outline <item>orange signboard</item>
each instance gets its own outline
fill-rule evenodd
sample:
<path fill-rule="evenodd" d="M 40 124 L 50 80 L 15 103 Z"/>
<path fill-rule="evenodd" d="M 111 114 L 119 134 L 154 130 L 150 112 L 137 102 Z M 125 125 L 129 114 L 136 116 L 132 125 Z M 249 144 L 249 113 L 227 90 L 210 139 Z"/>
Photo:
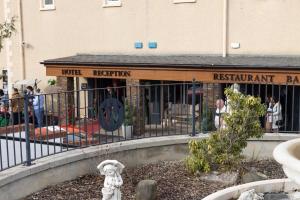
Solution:
<path fill-rule="evenodd" d="M 181 81 L 191 81 L 194 79 L 198 81 L 216 83 L 243 83 L 266 84 L 281 84 L 300 85 L 300 72 L 296 71 L 272 70 L 243 69 L 207 69 L 203 68 L 199 69 L 191 68 L 187 69 L 181 68 L 167 68 L 145 67 L 107 67 L 79 66 L 46 66 L 46 74 L 49 76 L 81 77 L 92 78 L 106 78 L 125 79 L 148 80 L 158 80 Z"/>

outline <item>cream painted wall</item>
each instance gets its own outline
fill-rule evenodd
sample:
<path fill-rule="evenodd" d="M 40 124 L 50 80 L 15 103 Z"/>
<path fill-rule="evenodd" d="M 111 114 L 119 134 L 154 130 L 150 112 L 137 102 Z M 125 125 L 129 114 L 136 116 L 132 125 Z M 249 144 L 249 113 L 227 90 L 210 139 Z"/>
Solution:
<path fill-rule="evenodd" d="M 12 90 L 12 87 L 15 81 L 23 79 L 22 72 L 21 47 L 20 34 L 21 30 L 20 27 L 19 4 L 19 0 L 4 0 L 0 2 L 0 22 L 3 23 L 7 17 L 9 19 L 13 17 L 16 17 L 16 21 L 15 23 L 17 31 L 18 32 L 14 33 L 10 39 L 6 39 L 4 47 L 1 51 L 0 54 L 0 72 L 1 74 L 3 69 L 9 70 L 8 71 L 8 90 L 9 94 Z M 2 89 L 2 81 L 0 81 L 0 86 Z"/>
<path fill-rule="evenodd" d="M 102 8 L 102 0 L 56 0 L 56 10 L 50 11 L 40 11 L 40 5 L 38 0 L 27 0 L 23 2 L 24 22 L 24 39 L 27 45 L 25 50 L 26 72 L 26 79 L 32 79 L 39 78 L 42 82 L 39 87 L 44 87 L 50 77 L 45 77 L 45 68 L 39 62 L 46 59 L 68 56 L 78 53 L 129 54 L 222 54 L 222 40 L 223 0 L 199 0 L 195 3 L 174 4 L 172 0 L 122 0 L 122 7 Z M 229 4 L 228 19 L 228 42 L 227 49 L 229 54 L 272 55 L 298 55 L 300 51 L 299 42 L 300 44 L 300 13 L 298 9 L 300 5 L 300 0 L 228 0 Z M 22 67 L 20 49 L 21 45 L 18 34 L 14 39 L 13 57 L 14 65 L 13 80 L 19 80 L 22 74 L 20 70 Z M 157 49 L 148 49 L 147 45 L 148 41 L 155 41 L 159 44 Z M 134 41 L 141 41 L 145 44 L 143 49 L 134 49 Z M 240 42 L 242 48 L 236 49 L 230 49 L 230 42 Z M 13 10 L 18 15 L 18 1 L 14 1 Z"/>
<path fill-rule="evenodd" d="M 241 48 L 236 50 L 229 49 L 229 54 L 252 54 L 261 55 L 259 54 L 268 55 L 300 55 L 300 14 L 299 10 L 300 4 L 300 0 L 229 0 L 229 42 L 241 42 Z"/>
<path fill-rule="evenodd" d="M 149 51 L 166 54 L 221 54 L 222 46 L 222 1 L 218 0 L 200 0 L 196 3 L 174 4 L 173 5 L 172 0 L 167 1 L 157 0 L 148 1 L 148 12 L 146 20 L 147 24 L 146 28 L 148 41 L 153 40 L 158 42 L 158 49 Z"/>
<path fill-rule="evenodd" d="M 39 5 L 36 0 L 27 0 L 24 4 L 24 22 L 25 40 L 29 46 L 26 50 L 26 78 L 36 78 L 36 73 L 31 73 L 39 71 L 39 76 L 46 80 L 44 67 L 38 63 L 45 59 L 74 55 L 75 53 L 140 54 L 221 54 L 222 42 L 222 3 L 218 0 L 202 0 L 198 3 L 178 4 L 173 4 L 171 0 L 164 1 L 160 0 L 124 0 L 122 7 L 106 8 L 102 8 L 102 1 L 96 0 L 82 1 L 76 1 L 76 3 L 72 0 L 56 1 L 56 10 L 52 11 L 39 11 Z M 150 41 L 155 41 L 159 44 L 157 49 L 148 49 L 146 44 Z M 143 49 L 134 49 L 134 41 L 141 41 L 145 44 Z"/>
<path fill-rule="evenodd" d="M 5 59 L 5 49 L 2 49 L 0 52 L 0 70 L 2 70 L 5 65 L 6 60 Z M 4 18 L 4 2 L 2 1 L 0 1 L 0 23 L 3 23 L 5 21 Z M 2 81 L 0 81 L 1 83 L 0 82 L 0 87 L 2 87 Z"/>
<path fill-rule="evenodd" d="M 39 11 L 36 0 L 29 0 L 24 5 L 24 16 L 25 37 L 28 43 L 33 45 L 32 53 L 36 54 L 49 55 L 48 57 L 65 54 L 70 55 L 80 52 L 88 53 L 92 52 L 96 53 L 100 52 L 113 53 L 168 53 L 220 53 L 221 48 L 222 4 L 217 0 L 202 0 L 201 3 L 178 4 L 174 4 L 170 1 L 153 0 L 123 1 L 123 7 L 107 8 L 102 8 L 102 2 L 98 0 L 82 1 L 75 2 L 71 0 L 56 1 L 56 11 Z M 143 41 L 146 46 L 148 41 L 153 40 L 158 42 L 158 49 L 154 50 L 150 50 L 146 48 L 139 50 L 134 49 L 134 42 L 138 40 Z"/>
<path fill-rule="evenodd" d="M 19 1 L 21 0 L 10 0 L 11 8 L 13 12 L 11 15 L 12 16 L 16 16 L 17 18 L 16 23 L 16 27 L 17 31 L 15 35 L 14 33 L 11 39 L 12 43 L 13 44 L 11 49 L 12 53 L 12 67 L 9 72 L 9 76 L 8 78 L 9 82 L 11 77 L 12 83 L 13 84 L 17 81 L 23 80 L 23 67 L 21 50 L 22 44 L 21 37 L 20 32 L 21 34 L 21 30 L 20 21 L 21 19 L 19 15 Z M 37 73 L 35 73 L 36 75 L 37 77 Z M 10 82 L 9 85 L 10 87 Z M 12 84 L 11 87 L 13 86 Z"/>

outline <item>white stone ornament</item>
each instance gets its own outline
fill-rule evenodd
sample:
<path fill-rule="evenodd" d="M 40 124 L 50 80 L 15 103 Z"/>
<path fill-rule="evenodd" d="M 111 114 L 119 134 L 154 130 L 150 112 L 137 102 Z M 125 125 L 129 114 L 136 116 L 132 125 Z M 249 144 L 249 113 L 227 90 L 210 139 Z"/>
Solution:
<path fill-rule="evenodd" d="M 277 145 L 273 152 L 273 156 L 276 161 L 281 164 L 284 171 L 287 177 L 292 180 L 300 186 L 300 158 L 299 154 L 300 150 L 300 137 L 296 139 L 291 140 L 278 144 L 280 145 Z"/>
<path fill-rule="evenodd" d="M 257 194 L 254 189 L 247 191 L 242 193 L 238 199 L 239 200 L 262 200 L 264 199 L 263 194 Z"/>
<path fill-rule="evenodd" d="M 105 175 L 104 187 L 102 189 L 102 196 L 103 194 L 102 200 L 121 200 L 121 193 L 120 188 L 123 184 L 123 181 L 121 175 L 120 175 L 125 167 L 123 164 L 116 160 L 106 160 L 102 162 L 97 166 L 102 176 L 103 175 Z"/>
<path fill-rule="evenodd" d="M 239 84 L 235 83 L 229 87 L 232 89 L 234 93 L 240 93 L 240 88 Z M 225 103 L 226 108 L 226 112 L 230 114 L 232 114 L 231 108 L 229 104 L 230 104 L 229 101 L 230 103 L 230 99 L 227 99 Z"/>
<path fill-rule="evenodd" d="M 240 85 L 236 83 L 235 83 L 231 86 L 231 90 L 232 88 L 235 93 L 239 93 L 240 91 Z"/>

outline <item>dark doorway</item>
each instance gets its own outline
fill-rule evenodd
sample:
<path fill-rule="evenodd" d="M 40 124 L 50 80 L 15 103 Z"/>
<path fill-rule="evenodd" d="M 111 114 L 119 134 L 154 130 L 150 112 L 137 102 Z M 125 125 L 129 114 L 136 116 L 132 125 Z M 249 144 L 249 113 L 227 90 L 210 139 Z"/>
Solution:
<path fill-rule="evenodd" d="M 120 102 L 124 103 L 124 101 L 126 94 L 126 80 L 118 79 L 100 79 L 88 78 L 88 89 L 92 89 L 93 90 L 88 90 L 88 98 L 89 116 L 94 118 L 99 115 L 98 114 L 98 109 L 100 106 L 101 102 L 103 102 L 106 98 L 111 97 L 117 98 Z"/>

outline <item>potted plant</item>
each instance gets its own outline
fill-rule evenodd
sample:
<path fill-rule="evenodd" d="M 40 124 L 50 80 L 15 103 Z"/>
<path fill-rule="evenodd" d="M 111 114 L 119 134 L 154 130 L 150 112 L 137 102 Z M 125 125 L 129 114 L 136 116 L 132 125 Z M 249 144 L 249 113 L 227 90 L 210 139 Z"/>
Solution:
<path fill-rule="evenodd" d="M 126 138 L 131 138 L 133 134 L 133 114 L 131 110 L 131 108 L 127 100 L 125 100 L 124 107 L 124 121 L 122 125 L 122 129 L 123 137 Z"/>
<path fill-rule="evenodd" d="M 49 79 L 48 82 L 49 87 L 50 86 L 54 86 L 56 84 L 56 80 L 54 79 Z"/>

